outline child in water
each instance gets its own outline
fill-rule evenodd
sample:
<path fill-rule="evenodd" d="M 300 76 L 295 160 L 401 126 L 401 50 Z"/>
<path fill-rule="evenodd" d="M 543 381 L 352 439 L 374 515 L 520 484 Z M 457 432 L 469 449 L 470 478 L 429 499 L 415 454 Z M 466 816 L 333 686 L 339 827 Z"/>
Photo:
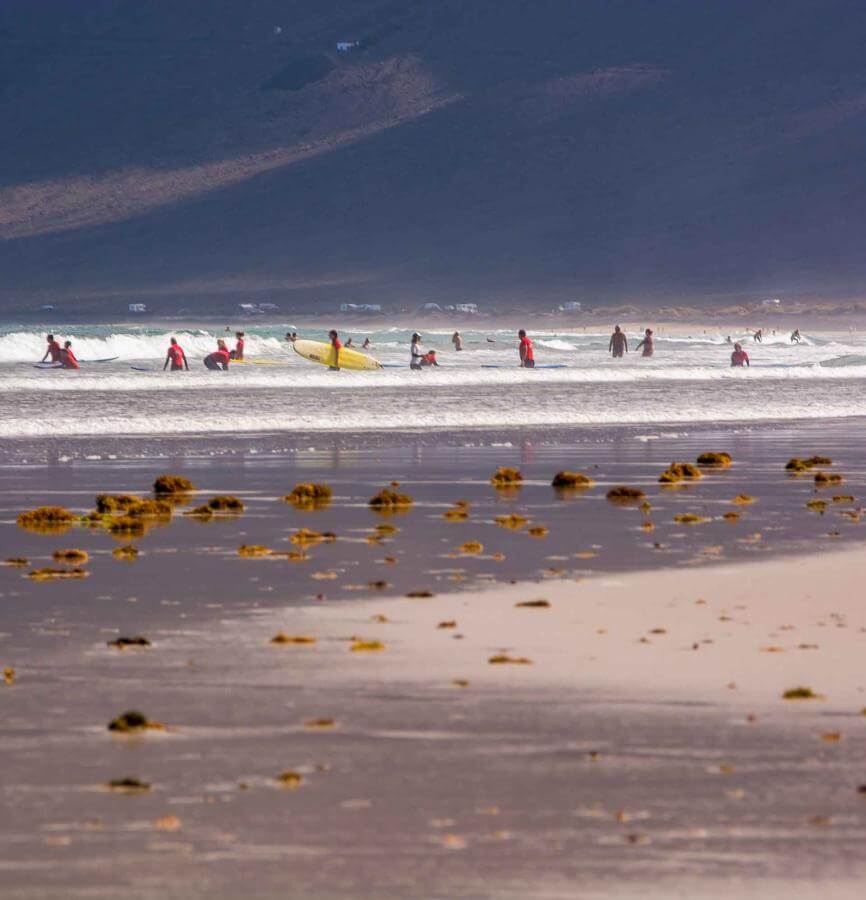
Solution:
<path fill-rule="evenodd" d="M 652 329 L 648 328 L 645 331 L 645 336 L 638 344 L 635 348 L 635 353 L 643 347 L 643 351 L 642 355 L 644 358 L 653 356 L 654 349 L 653 338 L 653 333 Z"/>

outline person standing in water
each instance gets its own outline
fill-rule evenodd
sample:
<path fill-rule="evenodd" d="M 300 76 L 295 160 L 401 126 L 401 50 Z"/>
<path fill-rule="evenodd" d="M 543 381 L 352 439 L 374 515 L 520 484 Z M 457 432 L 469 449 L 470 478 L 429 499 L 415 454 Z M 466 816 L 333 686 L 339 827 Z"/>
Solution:
<path fill-rule="evenodd" d="M 362 349 L 366 349 L 370 347 L 372 342 L 371 341 L 369 337 L 370 336 L 366 336 L 364 341 L 362 345 Z"/>
<path fill-rule="evenodd" d="M 653 333 L 652 329 L 648 328 L 645 331 L 645 335 L 635 348 L 635 352 L 643 348 L 642 356 L 645 358 L 652 357 L 654 352 Z"/>
<path fill-rule="evenodd" d="M 236 348 L 230 352 L 231 359 L 240 361 L 244 359 L 244 350 L 245 346 L 244 333 L 243 331 L 236 331 Z"/>
<path fill-rule="evenodd" d="M 439 365 L 436 357 L 436 353 L 435 349 L 430 349 L 422 358 L 421 365 L 424 367 L 438 367 Z"/>
<path fill-rule="evenodd" d="M 334 371 L 339 371 L 340 353 L 343 347 L 343 345 L 338 336 L 338 332 L 332 329 L 329 333 L 329 340 L 334 352 L 334 360 L 333 364 L 329 366 L 329 370 Z"/>
<path fill-rule="evenodd" d="M 419 371 L 422 367 L 422 362 L 424 355 L 421 349 L 420 344 L 421 337 L 419 333 L 413 333 L 410 346 L 410 370 Z"/>
<path fill-rule="evenodd" d="M 72 343 L 68 339 L 60 351 L 59 361 L 60 360 L 62 369 L 74 369 L 76 370 L 80 368 L 79 364 L 72 350 Z"/>
<path fill-rule="evenodd" d="M 611 336 L 609 344 L 609 350 L 614 358 L 622 358 L 625 352 L 628 352 L 627 336 L 621 330 L 620 326 L 616 325 L 613 333 Z"/>
<path fill-rule="evenodd" d="M 795 344 L 799 344 L 802 338 L 799 329 L 795 329 L 792 333 L 790 337 L 790 341 Z"/>
<path fill-rule="evenodd" d="M 353 346 L 353 338 L 349 337 L 345 345 L 346 348 L 352 348 Z"/>
<path fill-rule="evenodd" d="M 455 331 L 452 336 L 451 341 L 453 345 L 455 351 L 462 351 L 462 338 L 459 331 Z"/>
<path fill-rule="evenodd" d="M 762 343 L 762 329 L 756 329 L 753 334 L 753 339 L 755 342 Z"/>
<path fill-rule="evenodd" d="M 750 367 L 750 363 L 749 356 L 739 343 L 734 343 L 734 349 L 731 355 L 731 367 Z"/>
<path fill-rule="evenodd" d="M 165 361 L 163 371 L 170 365 L 172 372 L 185 369 L 189 372 L 189 366 L 184 351 L 180 346 L 175 337 L 171 337 L 170 342 Z"/>
<path fill-rule="evenodd" d="M 528 338 L 525 329 L 520 329 L 518 333 L 519 341 L 519 349 L 520 367 L 527 368 L 535 368 L 534 351 L 532 341 Z"/>
<path fill-rule="evenodd" d="M 50 355 L 52 363 L 61 362 L 61 348 L 59 343 L 55 338 L 53 334 L 48 334 L 46 338 L 47 342 L 47 349 L 41 361 L 43 364 Z"/>
<path fill-rule="evenodd" d="M 217 339 L 217 350 L 213 352 L 204 358 L 203 363 L 208 370 L 228 370 L 231 357 L 230 353 L 223 339 Z"/>

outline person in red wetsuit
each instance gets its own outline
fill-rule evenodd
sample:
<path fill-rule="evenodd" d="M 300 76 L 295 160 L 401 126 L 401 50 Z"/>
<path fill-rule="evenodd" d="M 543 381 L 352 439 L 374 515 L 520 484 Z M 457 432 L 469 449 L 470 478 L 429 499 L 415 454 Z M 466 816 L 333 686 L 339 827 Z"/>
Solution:
<path fill-rule="evenodd" d="M 204 358 L 203 362 L 206 368 L 210 370 L 228 370 L 231 355 L 223 339 L 217 339 L 217 350 L 213 352 Z"/>
<path fill-rule="evenodd" d="M 439 365 L 436 355 L 435 349 L 432 349 L 422 356 L 421 363 L 421 367 L 438 367 Z"/>
<path fill-rule="evenodd" d="M 48 334 L 46 339 L 47 341 L 47 349 L 41 361 L 43 363 L 47 360 L 50 355 L 51 361 L 56 363 L 61 361 L 61 348 L 59 343 L 55 338 L 53 334 Z"/>
<path fill-rule="evenodd" d="M 229 354 L 233 360 L 244 360 L 244 350 L 245 344 L 243 331 L 238 331 L 236 334 L 236 348 Z"/>
<path fill-rule="evenodd" d="M 330 330 L 329 335 L 331 345 L 334 349 L 334 365 L 329 366 L 330 370 L 335 371 L 339 370 L 339 366 L 340 352 L 343 346 L 338 336 L 338 332 L 335 330 Z"/>
<path fill-rule="evenodd" d="M 741 367 L 743 366 L 750 367 L 749 357 L 746 351 L 743 350 L 741 344 L 735 342 L 734 346 L 734 350 L 731 355 L 731 367 Z"/>
<path fill-rule="evenodd" d="M 528 338 L 524 329 L 519 329 L 518 336 L 520 340 L 519 347 L 520 367 L 527 368 L 535 368 L 534 352 L 532 341 Z"/>
<path fill-rule="evenodd" d="M 170 342 L 165 361 L 163 371 L 171 364 L 171 371 L 182 371 L 184 368 L 189 372 L 189 366 L 184 351 L 180 346 L 175 337 L 171 337 Z"/>
<path fill-rule="evenodd" d="M 74 369 L 76 370 L 80 368 L 79 364 L 71 348 L 72 347 L 71 342 L 67 340 L 60 352 L 59 360 L 63 369 Z"/>

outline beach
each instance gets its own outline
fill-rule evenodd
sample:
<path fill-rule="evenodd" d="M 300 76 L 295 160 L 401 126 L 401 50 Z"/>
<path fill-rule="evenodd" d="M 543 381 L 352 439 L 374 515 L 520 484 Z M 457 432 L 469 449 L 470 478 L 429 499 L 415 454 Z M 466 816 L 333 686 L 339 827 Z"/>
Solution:
<path fill-rule="evenodd" d="M 611 424 L 529 431 L 502 419 L 496 428 L 400 429 L 349 435 L 328 428 L 185 435 L 92 434 L 5 440 L 0 471 L 0 534 L 4 558 L 26 557 L 27 566 L 0 566 L 0 666 L 15 671 L 2 689 L 5 823 L 0 827 L 0 896 L 7 897 L 264 897 L 851 897 L 859 895 L 866 807 L 862 792 L 866 689 L 859 662 L 866 628 L 856 586 L 864 566 L 861 501 L 866 485 L 861 419 Z M 47 534 L 18 527 L 18 513 L 51 503 L 84 515 L 100 493 L 152 496 L 151 484 L 164 471 L 189 478 L 197 490 L 135 538 L 112 534 L 104 521 Z M 726 451 L 733 463 L 666 486 L 657 479 L 672 461 L 692 462 L 707 451 Z M 88 551 L 84 577 L 34 581 L 28 573 L 58 566 L 51 554 L 69 547 Z M 308 507 L 283 500 L 297 483 L 327 483 L 330 502 Z M 237 496 L 244 509 L 208 517 L 184 515 L 215 496 Z M 413 498 L 407 508 L 376 512 L 367 502 L 384 487 Z M 132 709 L 160 726 L 116 734 L 107 724 Z M 593 483 L 563 492 L 550 484 L 562 470 L 584 472 Z M 501 466 L 520 470 L 520 484 L 497 489 L 490 480 Z M 624 484 L 646 495 L 629 503 L 612 503 L 606 494 Z M 826 456 L 800 475 L 785 470 L 788 459 Z M 120 637 L 145 637 L 150 646 L 110 647 Z M 816 485 L 817 470 L 841 475 L 841 484 Z M 131 543 L 139 552 L 132 562 L 113 553 Z"/>

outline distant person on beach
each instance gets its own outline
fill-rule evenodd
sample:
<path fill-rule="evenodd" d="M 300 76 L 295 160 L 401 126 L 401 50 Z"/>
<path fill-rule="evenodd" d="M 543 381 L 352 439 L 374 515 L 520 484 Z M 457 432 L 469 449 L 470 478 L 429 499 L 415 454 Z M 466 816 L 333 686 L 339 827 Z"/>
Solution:
<path fill-rule="evenodd" d="M 799 329 L 795 329 L 792 333 L 790 337 L 791 342 L 795 344 L 799 344 L 802 339 Z"/>
<path fill-rule="evenodd" d="M 756 329 L 753 334 L 753 339 L 755 342 L 762 343 L 762 329 Z"/>
<path fill-rule="evenodd" d="M 453 345 L 455 351 L 462 351 L 462 338 L 459 331 L 455 331 L 452 336 L 451 341 Z"/>
<path fill-rule="evenodd" d="M 422 368 L 422 360 L 424 356 L 420 346 L 421 335 L 417 333 L 413 333 L 410 346 L 410 370 L 417 371 Z"/>
<path fill-rule="evenodd" d="M 173 372 L 185 369 L 189 372 L 189 366 L 184 351 L 180 346 L 175 337 L 171 337 L 170 342 L 165 361 L 163 371 L 170 365 Z"/>
<path fill-rule="evenodd" d="M 244 359 L 244 352 L 245 344 L 243 331 L 236 331 L 236 348 L 230 352 L 231 359 L 240 361 Z"/>
<path fill-rule="evenodd" d="M 734 367 L 750 367 L 749 356 L 739 343 L 734 343 L 734 349 L 731 355 L 731 366 Z"/>
<path fill-rule="evenodd" d="M 79 369 L 80 367 L 78 362 L 72 350 L 72 343 L 68 339 L 60 351 L 60 357 L 61 367 L 64 369 Z"/>
<path fill-rule="evenodd" d="M 224 339 L 217 339 L 217 350 L 213 352 L 204 358 L 203 363 L 207 369 L 214 371 L 219 370 L 227 371 L 229 367 L 229 363 L 231 356 Z"/>
<path fill-rule="evenodd" d="M 439 365 L 436 357 L 436 353 L 435 349 L 430 349 L 422 358 L 421 365 L 424 367 L 438 367 Z"/>
<path fill-rule="evenodd" d="M 620 326 L 616 325 L 613 333 L 611 336 L 609 344 L 609 350 L 614 358 L 622 358 L 625 352 L 628 352 L 627 336 L 621 330 Z"/>
<path fill-rule="evenodd" d="M 528 338 L 525 329 L 520 329 L 518 333 L 519 341 L 519 349 L 520 367 L 527 368 L 535 368 L 534 351 L 532 341 Z"/>
<path fill-rule="evenodd" d="M 653 333 L 652 329 L 648 328 L 645 331 L 645 335 L 635 348 L 635 352 L 643 348 L 642 357 L 652 357 L 654 352 Z"/>
<path fill-rule="evenodd" d="M 369 337 L 365 337 L 365 339 L 362 345 L 362 349 L 366 349 L 370 347 L 372 342 L 371 341 Z"/>
<path fill-rule="evenodd" d="M 340 355 L 343 345 L 338 336 L 338 332 L 332 329 L 329 333 L 330 344 L 334 350 L 334 365 L 329 366 L 330 371 L 338 371 L 340 367 L 339 365 Z"/>
<path fill-rule="evenodd" d="M 53 334 L 48 334 L 46 338 L 47 342 L 47 349 L 41 361 L 43 364 L 50 355 L 52 362 L 61 362 L 61 348 L 59 343 L 55 338 Z"/>
<path fill-rule="evenodd" d="M 726 344 L 730 344 L 732 343 L 732 339 L 730 335 L 728 335 L 727 337 L 726 335 L 725 342 Z"/>

